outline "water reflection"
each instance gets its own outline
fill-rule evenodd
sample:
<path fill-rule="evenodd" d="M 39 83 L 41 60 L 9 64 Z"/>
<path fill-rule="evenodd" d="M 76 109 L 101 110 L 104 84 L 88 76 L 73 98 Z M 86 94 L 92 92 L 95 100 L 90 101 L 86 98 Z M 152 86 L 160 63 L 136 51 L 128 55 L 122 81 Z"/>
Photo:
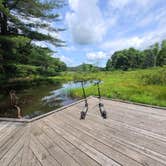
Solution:
<path fill-rule="evenodd" d="M 62 88 L 55 90 L 51 91 L 49 96 L 46 96 L 42 98 L 43 103 L 51 107 L 54 106 L 56 106 L 57 102 L 59 103 L 60 102 L 62 106 L 67 105 L 77 100 L 73 98 L 71 98 L 70 93 L 71 90 L 76 88 L 80 88 L 81 86 L 81 82 L 70 82 L 65 84 L 64 85 L 63 83 Z M 92 82 L 88 81 L 84 84 L 85 87 L 91 85 Z"/>
<path fill-rule="evenodd" d="M 80 82 L 70 82 L 57 86 L 50 85 L 38 87 L 32 87 L 28 89 L 25 89 L 21 91 L 17 91 L 17 95 L 19 98 L 19 102 L 18 104 L 20 107 L 24 118 L 29 119 L 40 115 L 49 112 L 58 108 L 72 103 L 76 101 L 78 99 L 72 98 L 70 95 L 70 91 L 73 89 L 82 87 Z M 2 100 L 0 102 L 0 117 L 4 117 L 17 118 L 17 111 L 10 107 L 9 96 L 7 96 Z M 93 82 L 85 82 L 85 87 L 90 85 Z"/>

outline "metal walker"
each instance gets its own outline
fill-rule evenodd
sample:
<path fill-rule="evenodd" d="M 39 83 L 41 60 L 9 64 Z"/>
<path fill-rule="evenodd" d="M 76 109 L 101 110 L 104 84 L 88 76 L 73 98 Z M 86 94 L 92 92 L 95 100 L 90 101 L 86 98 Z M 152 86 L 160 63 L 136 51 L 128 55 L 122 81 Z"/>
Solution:
<path fill-rule="evenodd" d="M 97 87 L 98 93 L 99 105 L 98 103 L 100 113 L 104 120 L 105 119 L 107 118 L 107 113 L 104 108 L 104 105 L 101 100 L 102 100 L 100 90 L 100 86 L 98 85 L 102 82 L 99 80 L 97 81 L 96 81 L 94 85 L 98 86 Z M 85 82 L 81 81 L 82 89 L 85 103 L 85 107 L 84 107 L 83 111 L 81 111 L 80 119 L 85 119 L 88 109 L 88 105 L 87 98 L 84 87 L 84 83 Z"/>
<path fill-rule="evenodd" d="M 80 119 L 85 119 L 85 117 L 87 113 L 88 109 L 88 105 L 87 98 L 84 87 L 84 83 L 82 80 L 81 83 L 84 99 L 85 103 L 85 107 L 83 111 L 81 111 L 81 114 Z"/>
<path fill-rule="evenodd" d="M 102 82 L 99 80 L 97 81 L 96 81 L 95 85 L 97 85 L 98 93 L 99 105 L 98 103 L 99 107 L 100 113 L 103 118 L 106 119 L 107 117 L 107 113 L 104 107 L 104 103 L 103 105 L 101 95 L 100 89 L 100 86 L 98 85 Z"/>

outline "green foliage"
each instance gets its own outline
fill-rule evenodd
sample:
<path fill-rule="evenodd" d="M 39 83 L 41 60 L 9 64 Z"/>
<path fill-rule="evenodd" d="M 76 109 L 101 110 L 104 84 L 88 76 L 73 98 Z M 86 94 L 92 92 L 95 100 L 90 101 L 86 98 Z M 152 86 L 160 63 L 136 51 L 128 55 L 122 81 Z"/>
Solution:
<path fill-rule="evenodd" d="M 141 75 L 141 80 L 142 80 L 144 84 L 149 85 L 153 84 L 156 85 L 166 85 L 166 67 L 164 67 L 162 68 L 157 69 L 159 70 L 155 69 L 157 70 L 152 70 L 152 72 L 145 74 Z"/>
<path fill-rule="evenodd" d="M 102 70 L 102 68 L 96 66 L 91 64 L 86 64 L 84 63 L 80 65 L 75 67 L 68 67 L 68 70 L 71 71 L 86 72 L 96 72 Z"/>
<path fill-rule="evenodd" d="M 27 88 L 34 86 L 51 84 L 55 84 L 56 85 L 60 83 L 60 80 L 56 79 L 54 79 L 47 77 L 38 76 L 34 75 L 36 76 L 30 76 L 22 78 L 23 77 L 17 78 L 13 78 L 9 80 L 7 84 L 3 84 L 0 88 L 1 91 L 4 91 L 4 93 L 10 90 L 10 89 L 14 89 L 19 90 Z"/>
<path fill-rule="evenodd" d="M 30 65 L 27 65 L 18 64 L 14 65 L 16 66 L 16 72 L 15 70 L 16 76 L 17 77 L 26 77 L 30 75 L 34 75 L 38 74 L 39 67 L 34 66 Z"/>
<path fill-rule="evenodd" d="M 166 64 L 166 40 L 163 40 L 161 45 L 161 49 L 157 58 L 157 64 L 158 66 L 162 66 Z"/>
<path fill-rule="evenodd" d="M 162 66 L 166 64 L 166 41 L 164 40 L 163 39 L 161 46 L 157 43 L 156 43 L 149 48 L 142 51 L 131 48 L 119 51 L 116 51 L 107 62 L 106 65 L 106 70 L 109 71 L 115 69 L 119 69 L 124 70 L 140 68 L 147 68 L 151 67 Z"/>
<path fill-rule="evenodd" d="M 130 68 L 132 69 L 134 68 L 138 68 L 140 67 L 141 59 L 141 55 L 139 51 L 133 48 L 129 48 L 128 50 L 124 50 L 115 52 L 109 60 L 106 65 L 106 70 L 116 69 L 127 70 Z"/>
<path fill-rule="evenodd" d="M 82 81 L 93 80 L 100 79 L 98 76 L 98 72 L 76 72 L 78 73 L 74 73 L 72 79 L 74 81 L 79 82 L 77 81 Z"/>
<path fill-rule="evenodd" d="M 60 40 L 49 35 L 45 35 L 45 34 L 39 32 L 35 29 L 32 30 L 32 28 L 40 28 L 47 29 L 53 32 L 56 32 L 60 30 L 60 29 L 51 26 L 49 23 L 50 22 L 54 20 L 58 20 L 59 14 L 55 13 L 55 9 L 56 9 L 61 6 L 63 6 L 63 1 L 55 0 L 39 1 L 41 0 L 12 0 L 14 1 L 8 0 L 3 0 L 5 1 L 0 1 L 0 5 L 1 13 L 0 17 L 2 21 L 1 22 L 1 35 L 7 35 L 11 34 L 16 35 L 20 35 L 19 31 L 20 31 L 27 37 L 34 40 L 43 40 L 51 42 L 56 45 L 61 45 L 63 42 Z M 34 19 L 35 18 L 37 19 L 34 21 L 29 21 Z M 27 22 L 26 23 L 22 20 L 27 20 Z"/>
<path fill-rule="evenodd" d="M 30 75 L 38 75 L 49 76 L 53 76 L 58 74 L 58 72 L 65 71 L 66 69 L 66 65 L 65 63 L 60 61 L 60 59 L 51 57 L 52 51 L 47 48 L 42 48 L 35 46 L 27 44 L 29 43 L 24 42 L 24 44 L 20 43 L 23 41 L 27 41 L 26 38 L 20 38 L 23 40 L 19 40 L 18 38 L 18 43 L 16 42 L 17 47 L 13 48 L 11 56 L 9 56 L 9 59 L 6 64 L 6 69 L 7 73 L 6 74 L 8 78 L 19 77 L 26 77 Z M 12 39 L 15 41 L 15 38 Z"/>
<path fill-rule="evenodd" d="M 106 64 L 106 71 L 111 71 L 113 68 L 111 59 L 108 59 L 107 63 Z"/>
<path fill-rule="evenodd" d="M 154 58 L 153 57 L 150 49 L 145 49 L 147 50 L 142 51 L 142 55 L 141 53 L 142 59 L 140 67 L 142 68 L 146 68 L 153 67 L 154 63 Z"/>
<path fill-rule="evenodd" d="M 65 63 L 61 61 L 60 60 L 59 58 L 55 58 L 50 55 L 52 55 L 52 51 L 47 48 L 42 48 L 35 46 L 33 46 L 30 53 L 28 60 L 28 63 L 39 67 L 38 70 L 38 74 L 42 75 L 49 76 L 57 75 L 58 72 L 65 71 L 66 69 L 67 68 Z"/>
<path fill-rule="evenodd" d="M 49 42 L 57 46 L 64 46 L 64 42 L 59 39 L 48 34 L 43 34 L 37 30 L 41 28 L 50 32 L 58 32 L 64 30 L 59 28 L 53 27 L 53 24 L 50 24 L 51 21 L 55 21 L 59 19 L 59 14 L 55 13 L 55 9 L 63 6 L 63 0 L 49 0 L 45 1 L 35 0 L 1 0 L 0 3 L 0 72 L 3 73 L 4 77 L 6 80 L 16 76 L 23 77 L 28 75 L 42 73 L 40 74 L 46 73 L 43 75 L 53 75 L 60 71 L 65 70 L 66 65 L 58 59 L 51 57 L 52 52 L 46 48 L 41 48 L 33 45 L 31 41 L 42 41 Z"/>
<path fill-rule="evenodd" d="M 165 81 L 163 82 L 165 83 L 161 85 L 161 83 L 154 84 L 153 85 L 151 81 L 150 84 L 145 84 L 142 78 L 145 75 L 151 75 L 153 72 L 159 78 L 161 73 L 165 72 L 165 67 L 162 68 L 158 67 L 159 68 L 145 69 L 141 69 L 133 71 L 128 71 L 122 72 L 124 71 L 103 72 L 99 72 L 95 75 L 99 78 L 104 82 L 100 84 L 102 97 L 103 96 L 110 98 L 115 98 L 136 102 L 162 106 L 166 106 L 166 90 Z M 86 88 L 86 92 L 88 96 L 93 95 L 94 95 L 98 96 L 96 87 L 92 86 Z M 79 97 L 83 96 L 82 95 L 82 90 L 80 89 L 76 89 L 71 91 L 72 95 L 72 96 Z M 89 73 L 89 77 L 94 76 L 93 74 L 95 73 Z M 163 78 L 161 79 L 165 80 L 165 74 L 163 74 Z"/>

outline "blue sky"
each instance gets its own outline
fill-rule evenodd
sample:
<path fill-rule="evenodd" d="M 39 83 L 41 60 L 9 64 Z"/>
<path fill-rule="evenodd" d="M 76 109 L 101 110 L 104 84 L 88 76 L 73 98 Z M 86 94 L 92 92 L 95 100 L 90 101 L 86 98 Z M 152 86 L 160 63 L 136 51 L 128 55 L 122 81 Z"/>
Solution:
<path fill-rule="evenodd" d="M 63 48 L 55 48 L 49 44 L 50 49 L 57 50 L 59 51 L 54 55 L 59 58 L 63 61 L 69 66 L 74 66 L 78 65 L 82 63 L 89 63 L 101 66 L 105 66 L 105 64 L 108 59 L 114 51 L 123 49 L 131 47 L 134 47 L 138 49 L 142 49 L 146 48 L 155 42 L 159 42 L 166 38 L 166 0 L 67 0 L 68 5 L 63 8 L 57 11 L 61 14 L 62 19 L 61 23 L 54 22 L 54 25 L 57 26 L 65 27 L 67 30 L 57 35 L 62 39 L 66 41 L 67 47 Z"/>

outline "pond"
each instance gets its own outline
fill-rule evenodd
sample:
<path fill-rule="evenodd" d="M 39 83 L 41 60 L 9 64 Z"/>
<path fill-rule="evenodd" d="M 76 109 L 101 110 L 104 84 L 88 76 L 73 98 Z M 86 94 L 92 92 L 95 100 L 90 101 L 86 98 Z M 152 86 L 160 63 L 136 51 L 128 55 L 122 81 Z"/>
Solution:
<path fill-rule="evenodd" d="M 74 102 L 79 99 L 71 97 L 70 94 L 71 89 L 78 88 L 82 87 L 81 86 L 81 82 L 75 82 L 77 83 L 71 82 L 70 82 L 57 86 L 49 85 L 45 86 L 33 87 L 28 89 L 20 90 L 22 91 L 17 91 L 16 94 L 17 95 L 19 100 L 19 104 L 18 104 L 21 109 L 21 113 L 23 117 L 23 118 L 30 119 L 32 118 L 51 111 Z M 3 98 L 0 102 L 0 117 L 17 118 L 17 110 L 10 106 L 10 98 L 8 94 L 7 96 Z M 84 84 L 85 87 L 90 85 L 93 83 L 88 81 Z"/>

